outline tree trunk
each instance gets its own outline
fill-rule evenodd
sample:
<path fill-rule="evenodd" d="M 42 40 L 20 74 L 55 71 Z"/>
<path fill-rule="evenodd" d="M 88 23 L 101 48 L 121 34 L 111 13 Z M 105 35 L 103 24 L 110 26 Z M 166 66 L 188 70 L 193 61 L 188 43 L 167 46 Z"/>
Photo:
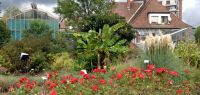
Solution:
<path fill-rule="evenodd" d="M 106 63 L 110 64 L 110 51 L 108 49 L 108 62 Z"/>
<path fill-rule="evenodd" d="M 98 64 L 97 65 L 99 66 L 97 66 L 99 70 L 101 68 L 100 63 L 100 49 L 98 49 L 97 51 L 98 53 L 98 57 L 97 55 L 98 59 Z"/>

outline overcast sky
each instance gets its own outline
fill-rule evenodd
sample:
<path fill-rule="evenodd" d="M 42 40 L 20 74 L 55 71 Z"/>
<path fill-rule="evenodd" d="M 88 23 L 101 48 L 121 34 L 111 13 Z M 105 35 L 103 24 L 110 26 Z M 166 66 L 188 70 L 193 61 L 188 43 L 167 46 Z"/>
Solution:
<path fill-rule="evenodd" d="M 28 8 L 30 8 L 30 3 L 33 2 L 37 3 L 37 4 L 39 8 L 47 11 L 53 14 L 53 15 L 57 15 L 53 13 L 53 8 L 57 6 L 56 5 L 57 0 L 0 0 L 2 2 L 1 9 L 5 9 L 9 7 L 10 6 L 15 6 L 19 7 L 19 8 L 24 10 Z M 183 0 L 183 20 L 187 23 L 193 26 L 199 26 L 200 24 L 200 0 Z"/>

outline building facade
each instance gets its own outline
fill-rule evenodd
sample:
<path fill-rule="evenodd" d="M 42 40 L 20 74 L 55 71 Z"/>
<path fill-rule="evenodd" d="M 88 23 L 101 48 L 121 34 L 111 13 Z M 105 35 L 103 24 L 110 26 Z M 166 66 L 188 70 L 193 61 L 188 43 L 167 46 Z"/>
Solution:
<path fill-rule="evenodd" d="M 182 21 L 182 0 L 115 0 L 115 7 L 113 8 L 113 12 L 118 14 L 121 16 L 126 18 L 127 23 L 128 23 L 132 26 L 138 31 L 137 35 L 138 39 L 142 40 L 146 38 L 144 37 L 150 33 L 160 34 L 158 33 L 162 32 L 164 34 L 176 32 L 176 31 L 187 28 L 191 28 L 193 27 L 189 25 Z"/>

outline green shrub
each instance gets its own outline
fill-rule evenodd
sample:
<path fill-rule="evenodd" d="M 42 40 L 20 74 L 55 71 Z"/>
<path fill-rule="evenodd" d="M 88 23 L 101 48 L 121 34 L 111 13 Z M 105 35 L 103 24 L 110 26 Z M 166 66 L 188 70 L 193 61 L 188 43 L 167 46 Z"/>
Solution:
<path fill-rule="evenodd" d="M 194 34 L 196 42 L 199 43 L 200 43 L 200 26 L 196 28 L 198 29 L 195 30 L 195 34 Z"/>
<path fill-rule="evenodd" d="M 64 70 L 68 70 L 66 71 L 73 70 L 73 64 L 74 64 L 72 59 L 70 57 L 69 53 L 65 52 L 61 53 L 55 54 L 54 59 L 54 61 L 51 66 L 52 70 L 62 70 L 60 69 Z"/>
<path fill-rule="evenodd" d="M 200 69 L 200 49 L 196 43 L 192 41 L 188 42 L 180 42 L 177 47 L 175 51 L 176 51 L 177 56 L 184 60 L 184 62 L 190 66 L 193 66 L 197 68 L 199 67 Z"/>

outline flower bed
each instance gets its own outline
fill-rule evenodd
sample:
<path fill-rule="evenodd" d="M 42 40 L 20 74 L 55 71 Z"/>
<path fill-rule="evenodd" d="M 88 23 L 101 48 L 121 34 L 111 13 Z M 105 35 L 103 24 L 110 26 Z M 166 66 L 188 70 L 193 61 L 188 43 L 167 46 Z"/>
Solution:
<path fill-rule="evenodd" d="M 52 72 L 48 72 L 47 79 L 43 78 L 44 79 L 44 83 L 43 84 L 39 84 L 35 81 L 31 81 L 27 78 L 20 78 L 16 85 L 9 88 L 9 91 L 11 94 L 26 95 L 28 94 L 33 95 L 37 94 L 42 95 L 92 95 L 97 94 L 97 95 L 101 94 L 108 95 L 120 94 L 125 95 L 129 94 L 134 95 L 142 94 L 144 95 L 148 94 L 157 95 L 161 95 L 184 94 L 193 95 L 196 93 L 193 86 L 191 82 L 187 80 L 177 81 L 175 80 L 181 78 L 181 76 L 178 72 L 169 70 L 168 68 L 156 68 L 156 66 L 149 64 L 146 69 L 140 68 L 130 67 L 120 71 L 116 71 L 115 68 L 110 68 L 112 69 L 108 71 L 105 69 L 94 69 L 92 73 L 88 75 L 85 71 L 80 71 L 80 75 L 76 76 L 70 75 L 61 75 L 56 71 Z M 185 73 L 188 74 L 189 72 Z"/>

